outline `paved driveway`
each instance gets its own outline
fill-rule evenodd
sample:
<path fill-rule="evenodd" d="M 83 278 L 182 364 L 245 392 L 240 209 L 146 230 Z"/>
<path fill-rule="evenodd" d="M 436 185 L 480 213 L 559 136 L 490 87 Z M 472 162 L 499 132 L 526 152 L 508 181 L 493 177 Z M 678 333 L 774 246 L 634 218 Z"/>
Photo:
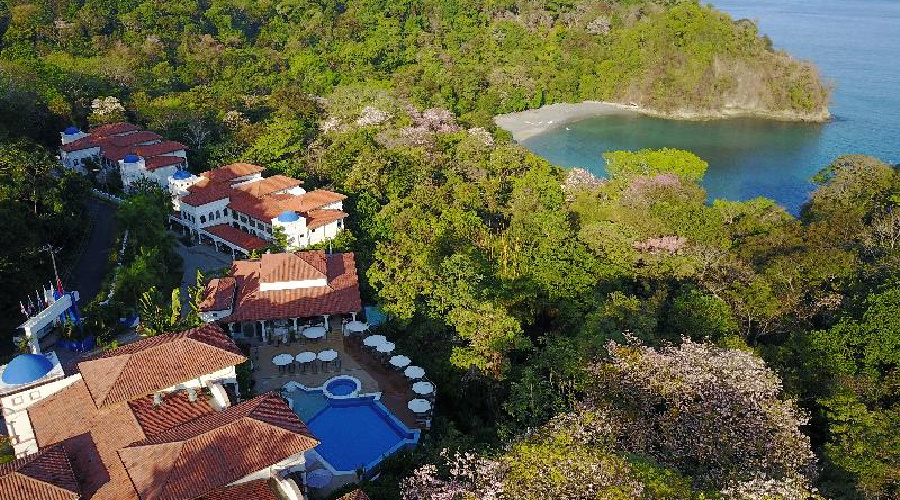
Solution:
<path fill-rule="evenodd" d="M 67 289 L 80 291 L 80 305 L 85 306 L 99 293 L 102 282 L 105 277 L 108 266 L 110 251 L 115 242 L 115 224 L 114 217 L 116 209 L 116 204 L 90 197 L 86 200 L 90 228 L 90 233 L 76 252 L 79 254 L 73 267 L 61 276 Z"/>
<path fill-rule="evenodd" d="M 210 272 L 222 269 L 224 267 L 230 267 L 232 260 L 231 253 L 227 254 L 218 252 L 212 247 L 204 245 L 195 245 L 188 247 L 185 246 L 179 241 L 176 246 L 176 251 L 183 259 L 183 272 L 181 290 L 182 303 L 187 304 L 189 297 L 189 287 L 194 286 L 196 282 L 196 274 L 199 269 L 205 276 L 209 276 Z"/>

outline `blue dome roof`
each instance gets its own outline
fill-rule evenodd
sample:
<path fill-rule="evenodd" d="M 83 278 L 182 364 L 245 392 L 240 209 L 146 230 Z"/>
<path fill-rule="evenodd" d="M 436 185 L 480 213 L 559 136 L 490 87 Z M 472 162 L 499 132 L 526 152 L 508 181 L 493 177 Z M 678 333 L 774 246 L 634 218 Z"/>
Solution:
<path fill-rule="evenodd" d="M 299 213 L 292 211 L 285 211 L 280 214 L 277 218 L 278 221 L 283 222 L 294 222 L 299 220 Z"/>
<path fill-rule="evenodd" d="M 172 175 L 173 179 L 178 180 L 184 180 L 189 178 L 193 175 L 191 173 L 185 170 L 178 170 Z"/>
<path fill-rule="evenodd" d="M 20 354 L 12 359 L 3 372 L 0 378 L 6 384 L 14 385 L 27 384 L 38 380 L 43 377 L 53 369 L 53 364 L 46 356 L 39 354 L 29 354 Z"/>
<path fill-rule="evenodd" d="M 73 135 L 77 134 L 81 132 L 81 130 L 76 127 L 72 126 L 70 126 L 64 130 L 64 134 L 67 135 Z"/>
<path fill-rule="evenodd" d="M 125 156 L 123 161 L 126 163 L 136 163 L 139 161 L 139 157 L 137 155 L 133 154 L 129 154 Z"/>

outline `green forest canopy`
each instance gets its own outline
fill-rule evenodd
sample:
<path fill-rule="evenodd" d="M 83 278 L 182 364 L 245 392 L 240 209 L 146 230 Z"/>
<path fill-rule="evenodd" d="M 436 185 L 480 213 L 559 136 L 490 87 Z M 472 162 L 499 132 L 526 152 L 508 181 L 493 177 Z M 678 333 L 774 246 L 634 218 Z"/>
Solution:
<path fill-rule="evenodd" d="M 34 171 L 48 170 L 53 161 L 34 142 L 55 148 L 62 126 L 112 119 L 91 111 L 92 100 L 114 95 L 125 106 L 128 118 L 188 144 L 194 170 L 243 159 L 347 193 L 351 219 L 336 246 L 355 251 L 365 296 L 393 315 L 387 332 L 405 352 L 431 353 L 418 359 L 441 387 L 440 411 L 432 433 L 417 453 L 387 462 L 381 481 L 364 486 L 377 498 L 396 498 L 401 480 L 423 462 L 434 461 L 442 448 L 479 450 L 499 463 L 518 464 L 503 473 L 513 498 L 567 490 L 571 478 L 603 472 L 618 493 L 644 491 L 646 498 L 752 497 L 753 476 L 765 475 L 794 492 L 813 486 L 835 498 L 889 498 L 898 494 L 898 329 L 895 318 L 900 242 L 900 176 L 895 168 L 862 156 L 839 157 L 818 179 L 820 185 L 798 218 L 768 200 L 710 202 L 699 183 L 707 165 L 686 151 L 610 152 L 612 178 L 590 180 L 571 175 L 515 145 L 491 124 L 493 115 L 553 102 L 589 99 L 632 101 L 661 110 L 717 110 L 735 89 L 753 89 L 758 110 L 814 113 L 828 97 L 813 69 L 773 50 L 752 23 L 738 22 L 696 2 L 468 2 L 447 0 L 322 2 L 213 0 L 208 2 L 68 1 L 0 1 L 0 139 L 5 145 L 3 190 L 10 213 L 37 209 L 48 222 L 21 224 L 23 249 L 10 248 L 0 272 L 22 277 L 27 255 L 54 230 L 76 220 L 82 190 L 48 178 L 46 194 L 23 189 Z M 762 405 L 740 386 L 717 394 L 732 414 L 767 416 L 752 428 L 784 436 L 790 454 L 759 462 L 753 442 L 729 441 L 729 458 L 750 454 L 752 460 L 715 461 L 697 452 L 719 442 L 709 433 L 668 460 L 663 448 L 622 441 L 605 423 L 624 426 L 651 419 L 662 427 L 679 423 L 651 411 L 661 401 L 692 401 L 638 361 L 680 359 L 687 339 L 715 359 L 740 360 L 733 373 L 706 367 L 718 379 L 761 377 Z M 124 281 L 133 298 L 145 280 L 137 271 L 159 269 L 171 256 L 131 248 L 135 279 Z M 721 435 L 738 437 L 748 421 L 717 421 L 721 414 L 688 405 L 705 430 L 727 424 Z M 531 472 L 564 465 L 539 484 L 525 483 Z M 709 470 L 727 470 L 737 485 L 709 480 Z M 628 391 L 632 398 L 606 400 L 598 387 Z M 505 452 L 502 444 L 528 429 L 537 431 Z M 20 165 L 23 151 L 35 151 L 41 165 Z M 779 411 L 793 412 L 785 427 L 770 415 Z M 161 224 L 146 226 L 145 238 L 156 240 Z"/>

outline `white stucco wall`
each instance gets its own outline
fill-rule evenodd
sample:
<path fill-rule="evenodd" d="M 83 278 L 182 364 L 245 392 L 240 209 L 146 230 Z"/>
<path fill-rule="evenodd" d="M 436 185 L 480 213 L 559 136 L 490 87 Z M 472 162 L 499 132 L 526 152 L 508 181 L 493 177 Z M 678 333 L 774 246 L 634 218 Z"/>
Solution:
<path fill-rule="evenodd" d="M 7 433 L 11 436 L 15 455 L 19 458 L 38 451 L 38 447 L 27 411 L 27 408 L 78 381 L 82 378 L 80 373 L 66 378 L 47 383 L 39 386 L 30 388 L 24 391 L 3 397 L 0 401 L 0 405 L 7 428 Z"/>
<path fill-rule="evenodd" d="M 271 283 L 261 282 L 260 285 L 260 291 L 270 291 L 283 290 L 302 289 L 316 287 L 327 286 L 327 279 L 323 278 L 324 279 L 296 281 L 278 282 Z"/>

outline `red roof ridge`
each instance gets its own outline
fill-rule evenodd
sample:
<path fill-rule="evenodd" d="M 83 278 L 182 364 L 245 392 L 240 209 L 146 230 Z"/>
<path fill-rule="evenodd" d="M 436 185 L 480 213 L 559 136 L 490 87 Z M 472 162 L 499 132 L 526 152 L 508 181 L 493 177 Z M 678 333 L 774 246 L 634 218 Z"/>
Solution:
<path fill-rule="evenodd" d="M 270 487 L 268 479 L 258 479 L 224 487 L 213 491 L 201 497 L 199 500 L 279 500 Z"/>
<path fill-rule="evenodd" d="M 274 393 L 267 393 L 218 412 L 209 413 L 183 424 L 120 449 L 118 454 L 142 500 L 174 500 L 191 499 L 232 482 L 260 469 L 317 446 L 319 442 L 283 399 Z M 167 474 L 160 474 L 160 470 L 168 470 Z"/>
<path fill-rule="evenodd" d="M 79 363 L 78 368 L 93 400 L 98 407 L 122 401 L 130 400 L 243 362 L 247 359 L 221 328 L 212 323 L 198 328 L 151 337 L 108 351 L 93 359 Z"/>
<path fill-rule="evenodd" d="M 33 500 L 74 500 L 80 498 L 80 489 L 72 469 L 71 463 L 63 447 L 55 444 L 36 453 L 5 464 L 0 464 L 0 498 L 17 498 Z"/>

